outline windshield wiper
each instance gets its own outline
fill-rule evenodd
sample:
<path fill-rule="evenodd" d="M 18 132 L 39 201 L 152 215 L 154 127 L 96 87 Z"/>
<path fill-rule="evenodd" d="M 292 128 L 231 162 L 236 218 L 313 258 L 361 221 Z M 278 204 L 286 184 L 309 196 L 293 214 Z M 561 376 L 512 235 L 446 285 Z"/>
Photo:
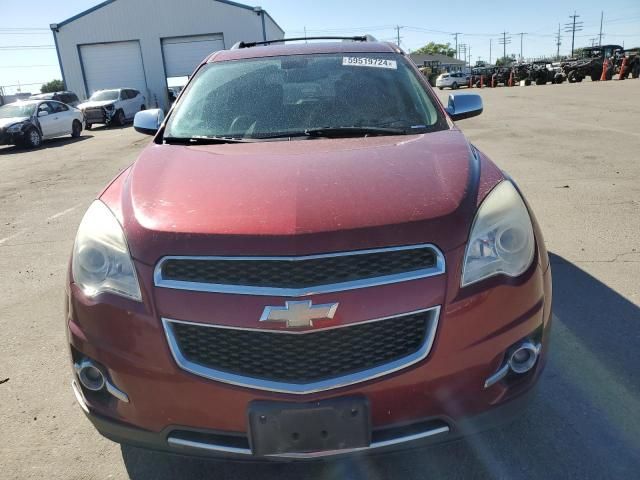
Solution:
<path fill-rule="evenodd" d="M 235 138 L 231 137 L 209 136 L 178 137 L 167 136 L 163 138 L 164 142 L 170 144 L 184 144 L 188 145 L 193 144 L 217 144 L 240 143 L 248 143 L 252 141 L 249 139 Z"/>
<path fill-rule="evenodd" d="M 401 128 L 366 126 L 345 126 L 341 127 L 322 127 L 309 129 L 305 130 L 305 134 L 312 137 L 345 137 L 362 136 L 385 135 L 406 135 L 407 133 L 406 129 Z"/>

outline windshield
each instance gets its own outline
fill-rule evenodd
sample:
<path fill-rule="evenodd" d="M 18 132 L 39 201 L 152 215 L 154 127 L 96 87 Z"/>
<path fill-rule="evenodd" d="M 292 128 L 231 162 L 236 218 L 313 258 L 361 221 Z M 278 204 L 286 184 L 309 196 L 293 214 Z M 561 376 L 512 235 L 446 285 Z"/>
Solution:
<path fill-rule="evenodd" d="M 101 91 L 96 92 L 90 97 L 90 101 L 110 101 L 119 99 L 119 90 L 107 90 Z"/>
<path fill-rule="evenodd" d="M 33 115 L 36 103 L 30 104 L 11 104 L 0 107 L 0 118 L 4 118 L 27 117 Z"/>
<path fill-rule="evenodd" d="M 368 127 L 390 130 L 379 134 L 418 133 L 434 127 L 440 118 L 433 101 L 404 57 L 396 54 L 338 54 L 286 56 L 212 63 L 202 68 L 187 88 L 169 119 L 164 138 L 211 137 L 262 138 L 301 134 L 316 129 L 355 127 Z M 352 129 L 353 136 L 368 134 L 361 129 Z"/>

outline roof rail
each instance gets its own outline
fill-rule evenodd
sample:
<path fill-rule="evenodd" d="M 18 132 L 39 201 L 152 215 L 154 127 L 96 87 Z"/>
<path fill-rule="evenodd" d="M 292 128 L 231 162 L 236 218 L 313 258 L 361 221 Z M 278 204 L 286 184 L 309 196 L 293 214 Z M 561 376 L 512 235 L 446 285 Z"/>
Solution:
<path fill-rule="evenodd" d="M 377 42 L 376 38 L 370 35 L 363 35 L 361 36 L 353 36 L 349 37 L 341 36 L 328 36 L 306 37 L 287 38 L 253 42 L 246 42 L 242 41 L 238 42 L 231 47 L 231 50 L 246 48 L 250 48 L 261 45 L 270 45 L 276 43 L 282 43 L 294 41 L 321 40 L 340 40 L 345 41 L 368 42 Z"/>

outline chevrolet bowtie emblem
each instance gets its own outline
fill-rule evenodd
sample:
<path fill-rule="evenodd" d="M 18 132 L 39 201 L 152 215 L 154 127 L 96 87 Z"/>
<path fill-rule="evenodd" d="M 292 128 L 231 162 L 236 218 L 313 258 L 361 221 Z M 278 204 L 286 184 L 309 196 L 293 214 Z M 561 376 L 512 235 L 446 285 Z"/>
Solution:
<path fill-rule="evenodd" d="M 293 328 L 309 327 L 313 326 L 313 320 L 332 319 L 335 314 L 339 304 L 338 303 L 313 305 L 311 301 L 286 301 L 284 306 L 266 306 L 259 321 L 286 322 L 286 327 Z"/>

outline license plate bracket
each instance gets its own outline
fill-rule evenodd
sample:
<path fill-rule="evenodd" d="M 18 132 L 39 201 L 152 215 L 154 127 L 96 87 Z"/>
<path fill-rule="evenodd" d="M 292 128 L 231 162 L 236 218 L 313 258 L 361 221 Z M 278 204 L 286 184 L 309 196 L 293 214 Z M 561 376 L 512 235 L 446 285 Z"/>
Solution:
<path fill-rule="evenodd" d="M 251 402 L 248 412 L 251 448 L 254 454 L 260 456 L 293 453 L 304 453 L 369 447 L 371 440 L 371 428 L 369 403 L 365 397 L 358 396 L 307 403 L 291 403 L 263 401 Z"/>

